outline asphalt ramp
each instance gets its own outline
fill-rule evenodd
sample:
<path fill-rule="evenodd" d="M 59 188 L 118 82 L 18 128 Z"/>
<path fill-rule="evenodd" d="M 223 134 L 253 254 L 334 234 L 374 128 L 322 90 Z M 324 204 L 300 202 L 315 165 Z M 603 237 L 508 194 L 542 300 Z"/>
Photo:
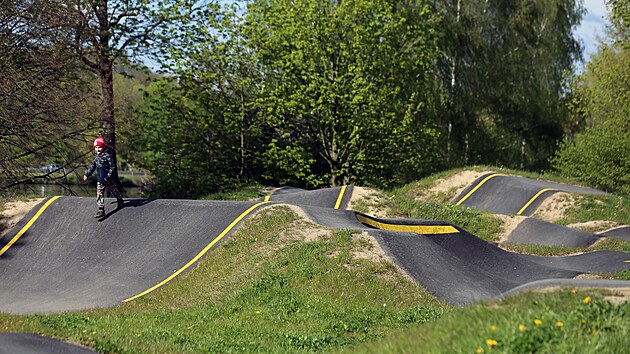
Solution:
<path fill-rule="evenodd" d="M 220 243 L 227 233 L 233 231 L 238 218 L 260 203 L 255 201 L 239 202 L 217 201 L 127 199 L 122 209 L 116 211 L 110 203 L 107 215 L 103 220 L 93 218 L 96 208 L 94 198 L 61 197 L 51 202 L 42 213 L 42 205 L 51 201 L 45 201 L 34 209 L 0 241 L 0 246 L 4 251 L 0 256 L 0 311 L 19 314 L 59 312 L 115 306 L 159 284 L 180 270 L 186 270 L 194 258 L 198 259 Z M 17 234 L 37 212 L 41 212 L 36 221 L 16 240 Z"/>
<path fill-rule="evenodd" d="M 475 180 L 451 201 L 457 205 L 463 205 L 499 214 L 531 216 L 546 198 L 558 192 L 597 195 L 607 195 L 608 193 L 595 189 L 542 180 L 536 180 L 519 176 L 515 176 L 496 173 L 487 173 Z"/>
<path fill-rule="evenodd" d="M 593 245 L 597 241 L 605 235 L 601 235 L 574 229 L 564 226 L 551 223 L 541 220 L 533 218 L 526 218 L 511 232 L 507 239 L 508 242 L 549 246 L 586 247 Z"/>
<path fill-rule="evenodd" d="M 336 209 L 346 209 L 352 196 L 353 186 L 344 186 L 320 189 L 311 191 L 293 187 L 282 187 L 275 190 L 268 196 L 260 199 L 266 201 L 283 202 L 289 204 L 314 206 L 318 207 Z"/>
<path fill-rule="evenodd" d="M 615 228 L 598 233 L 597 235 L 604 237 L 609 237 L 630 241 L 630 226 L 622 226 Z"/>

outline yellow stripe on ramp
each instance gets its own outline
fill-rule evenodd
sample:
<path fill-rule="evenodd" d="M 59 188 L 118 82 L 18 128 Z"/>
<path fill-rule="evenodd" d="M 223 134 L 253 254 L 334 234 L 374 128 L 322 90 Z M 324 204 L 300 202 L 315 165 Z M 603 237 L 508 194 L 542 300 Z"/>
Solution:
<path fill-rule="evenodd" d="M 379 222 L 370 218 L 357 214 L 356 216 L 359 221 L 370 226 L 380 229 L 384 230 L 393 231 L 412 232 L 420 234 L 446 234 L 459 233 L 459 231 L 454 227 L 450 225 L 411 225 L 391 224 Z"/>
<path fill-rule="evenodd" d="M 227 227 L 211 242 L 207 246 L 185 265 L 167 278 L 156 285 L 136 295 L 126 299 L 122 302 L 129 302 L 147 294 L 151 292 L 164 285 L 191 266 L 197 261 L 206 253 L 218 242 L 240 221 L 247 215 L 254 210 L 259 206 L 268 203 L 265 201 L 256 204 L 251 207 L 244 212 L 239 216 Z"/>
<path fill-rule="evenodd" d="M 31 219 L 9 242 L 8 244 L 3 247 L 0 251 L 0 256 L 3 254 L 28 230 L 41 215 L 55 200 L 59 198 L 59 196 L 55 196 L 48 200 Z"/>
<path fill-rule="evenodd" d="M 456 203 L 456 205 L 460 205 L 468 198 L 479 188 L 485 183 L 492 178 L 499 176 L 505 176 L 505 174 L 491 174 L 485 178 L 476 186 L 470 191 L 461 199 Z"/>
<path fill-rule="evenodd" d="M 546 188 L 541 190 L 532 197 L 528 202 L 528 203 L 523 206 L 516 214 L 517 215 L 521 215 L 521 213 L 525 211 L 541 194 L 547 191 L 553 191 L 557 189 L 551 188 Z"/>
<path fill-rule="evenodd" d="M 335 205 L 334 208 L 335 209 L 339 209 L 339 208 L 341 204 L 342 199 L 346 189 L 346 188 L 345 184 L 341 189 Z"/>

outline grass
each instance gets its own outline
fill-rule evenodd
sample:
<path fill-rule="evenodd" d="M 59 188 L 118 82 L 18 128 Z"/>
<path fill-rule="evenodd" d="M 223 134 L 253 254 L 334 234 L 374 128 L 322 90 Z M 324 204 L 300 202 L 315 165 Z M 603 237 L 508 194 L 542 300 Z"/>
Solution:
<path fill-rule="evenodd" d="M 209 194 L 200 199 L 207 200 L 252 200 L 264 197 L 270 193 L 264 193 L 262 187 L 258 185 L 252 185 L 246 186 L 234 191 L 227 191 Z"/>
<path fill-rule="evenodd" d="M 630 225 L 630 198 L 622 196 L 614 196 L 586 195 L 577 199 L 573 207 L 569 208 L 565 213 L 565 217 L 558 221 L 558 224 L 565 225 L 590 221 L 595 220 L 603 220 L 612 221 L 626 225 Z"/>
<path fill-rule="evenodd" d="M 456 310 L 428 324 L 397 333 L 387 338 L 374 343 L 365 344 L 347 349 L 346 352 L 375 353 L 486 353 L 490 352 L 507 353 L 619 353 L 627 352 L 630 308 L 630 303 L 614 304 L 604 299 L 610 293 L 605 290 L 579 291 L 572 289 L 544 293 L 530 292 L 521 294 L 496 303 L 484 303 Z"/>

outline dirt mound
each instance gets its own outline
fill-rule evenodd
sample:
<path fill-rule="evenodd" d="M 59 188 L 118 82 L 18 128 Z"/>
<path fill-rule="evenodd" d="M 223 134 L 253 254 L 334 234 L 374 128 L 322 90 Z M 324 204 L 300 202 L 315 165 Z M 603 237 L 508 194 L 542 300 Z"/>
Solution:
<path fill-rule="evenodd" d="M 0 213 L 0 237 L 2 237 L 16 224 L 34 207 L 41 202 L 45 198 L 37 198 L 24 201 L 14 201 L 8 202 L 4 205 L 4 209 Z"/>

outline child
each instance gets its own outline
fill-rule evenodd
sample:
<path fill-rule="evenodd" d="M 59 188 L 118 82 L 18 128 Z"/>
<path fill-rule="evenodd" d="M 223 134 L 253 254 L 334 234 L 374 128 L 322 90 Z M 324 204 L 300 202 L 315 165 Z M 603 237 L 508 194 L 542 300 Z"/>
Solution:
<path fill-rule="evenodd" d="M 105 186 L 110 191 L 117 200 L 117 210 L 123 207 L 123 198 L 122 194 L 118 189 L 112 175 L 116 168 L 111 154 L 102 136 L 95 139 L 93 144 L 93 148 L 95 152 L 92 164 L 85 173 L 83 180 L 85 181 L 96 171 L 98 176 L 97 189 L 97 203 L 98 211 L 95 216 L 95 218 L 100 218 L 105 216 L 104 203 L 104 196 Z"/>

